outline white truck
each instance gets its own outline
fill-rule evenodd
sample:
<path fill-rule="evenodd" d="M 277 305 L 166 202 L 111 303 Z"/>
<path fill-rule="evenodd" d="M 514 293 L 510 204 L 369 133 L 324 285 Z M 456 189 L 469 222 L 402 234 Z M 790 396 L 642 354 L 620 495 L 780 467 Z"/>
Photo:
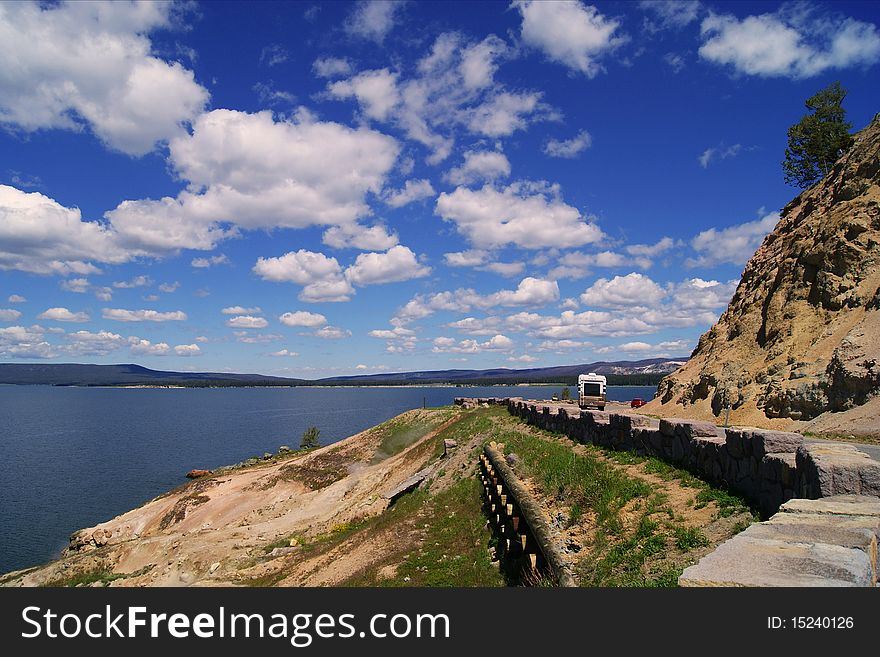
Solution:
<path fill-rule="evenodd" d="M 592 373 L 579 375 L 578 379 L 579 407 L 584 409 L 589 408 L 596 408 L 603 412 L 606 404 L 606 388 L 607 380 L 605 376 Z"/>

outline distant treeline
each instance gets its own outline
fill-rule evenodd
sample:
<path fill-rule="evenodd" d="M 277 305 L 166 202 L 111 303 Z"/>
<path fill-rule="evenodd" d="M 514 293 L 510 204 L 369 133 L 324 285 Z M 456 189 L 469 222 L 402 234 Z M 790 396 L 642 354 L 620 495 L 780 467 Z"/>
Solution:
<path fill-rule="evenodd" d="M 133 384 L 129 383 L 115 384 L 119 386 L 148 386 L 155 387 L 168 386 L 194 388 L 266 387 L 317 386 L 335 387 L 342 386 L 402 386 L 425 385 L 476 386 L 510 386 L 522 384 L 553 384 L 577 386 L 577 376 L 558 376 L 541 378 L 528 378 L 512 377 L 508 379 L 490 378 L 457 379 L 453 381 L 446 379 L 402 379 L 398 380 L 384 379 L 301 381 L 242 381 L 202 379 L 192 380 L 157 380 Z M 618 375 L 606 375 L 609 385 L 656 386 L 663 377 L 663 374 L 644 374 Z"/>

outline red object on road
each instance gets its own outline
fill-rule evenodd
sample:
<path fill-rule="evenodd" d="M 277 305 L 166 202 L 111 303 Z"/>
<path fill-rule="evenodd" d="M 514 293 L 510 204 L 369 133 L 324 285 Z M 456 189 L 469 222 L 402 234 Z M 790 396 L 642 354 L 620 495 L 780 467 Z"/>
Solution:
<path fill-rule="evenodd" d="M 630 401 L 631 408 L 638 408 L 645 405 L 646 403 L 643 399 L 639 398 L 636 398 Z"/>

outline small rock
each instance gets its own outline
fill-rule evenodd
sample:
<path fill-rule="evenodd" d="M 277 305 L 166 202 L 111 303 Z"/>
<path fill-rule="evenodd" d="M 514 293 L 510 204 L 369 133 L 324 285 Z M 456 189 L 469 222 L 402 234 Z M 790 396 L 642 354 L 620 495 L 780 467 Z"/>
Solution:
<path fill-rule="evenodd" d="M 265 460 L 271 459 L 273 456 L 273 454 L 268 452 L 265 452 L 262 458 Z"/>
<path fill-rule="evenodd" d="M 278 454 L 290 452 L 291 451 L 288 445 L 283 445 L 278 448 Z"/>
<path fill-rule="evenodd" d="M 210 567 L 209 572 L 213 574 L 220 566 L 220 562 L 213 562 Z"/>
<path fill-rule="evenodd" d="M 520 460 L 519 456 L 514 453 L 510 453 L 505 456 L 505 461 L 509 464 L 507 465 L 513 466 L 517 464 Z"/>
<path fill-rule="evenodd" d="M 185 476 L 188 478 L 193 479 L 203 477 L 211 474 L 211 470 L 201 469 L 191 469 Z"/>
<path fill-rule="evenodd" d="M 408 576 L 406 576 L 405 578 L 404 576 L 404 581 L 407 582 L 408 582 L 412 579 Z"/>
<path fill-rule="evenodd" d="M 278 548 L 274 548 L 270 553 L 270 557 L 275 557 L 284 556 L 296 551 L 297 548 L 293 547 L 280 547 Z"/>
<path fill-rule="evenodd" d="M 299 545 L 299 541 L 295 538 L 291 538 L 293 539 L 290 539 L 289 544 L 290 547 L 295 547 Z"/>

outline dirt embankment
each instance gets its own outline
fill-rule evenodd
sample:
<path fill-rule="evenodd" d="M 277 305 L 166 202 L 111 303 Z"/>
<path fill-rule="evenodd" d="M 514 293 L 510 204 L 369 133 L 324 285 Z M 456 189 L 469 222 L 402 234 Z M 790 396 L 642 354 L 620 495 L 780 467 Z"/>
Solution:
<path fill-rule="evenodd" d="M 435 439 L 439 430 L 461 413 L 456 409 L 414 410 L 335 444 L 305 453 L 280 454 L 257 465 L 200 478 L 113 519 L 75 533 L 62 558 L 46 565 L 0 576 L 0 585 L 29 586 L 68 584 L 76 581 L 127 586 L 236 585 L 253 579 L 268 560 L 290 556 L 312 538 L 331 534 L 340 528 L 378 514 L 390 504 L 387 494 L 441 455 L 443 448 Z"/>

